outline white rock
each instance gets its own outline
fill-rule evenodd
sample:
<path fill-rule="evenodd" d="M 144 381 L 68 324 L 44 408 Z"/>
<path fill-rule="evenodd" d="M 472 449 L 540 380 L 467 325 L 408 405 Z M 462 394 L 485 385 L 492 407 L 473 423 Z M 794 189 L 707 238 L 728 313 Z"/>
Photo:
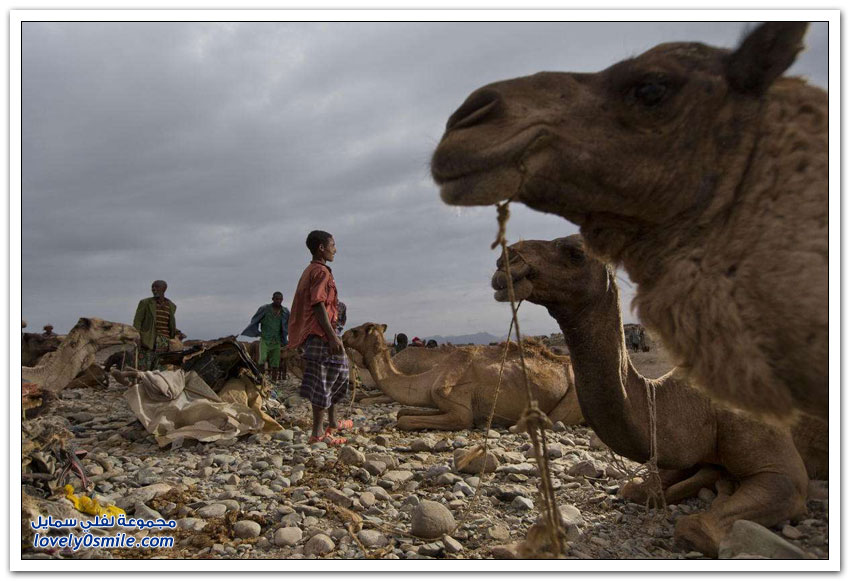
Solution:
<path fill-rule="evenodd" d="M 336 546 L 332 539 L 328 536 L 324 534 L 315 534 L 304 546 L 304 555 L 324 555 L 334 550 Z"/>
<path fill-rule="evenodd" d="M 438 538 L 453 531 L 455 527 L 455 520 L 451 512 L 443 505 L 437 502 L 426 500 L 422 500 L 414 509 L 412 513 L 412 523 L 411 532 L 413 535 L 421 538 L 430 539 Z"/>
<path fill-rule="evenodd" d="M 777 535 L 765 527 L 752 521 L 738 520 L 733 524 L 731 532 L 724 538 L 719 547 L 719 557 L 725 559 L 734 558 L 742 554 L 758 555 L 773 559 L 804 559 L 809 557 L 803 550 Z"/>
<path fill-rule="evenodd" d="M 297 527 L 283 527 L 276 530 L 274 536 L 274 543 L 278 546 L 293 546 L 300 542 L 303 536 L 303 533 L 301 529 Z"/>
<path fill-rule="evenodd" d="M 357 533 L 358 538 L 363 545 L 367 548 L 372 548 L 383 547 L 388 544 L 388 540 L 386 536 L 378 531 L 363 529 Z"/>
<path fill-rule="evenodd" d="M 234 534 L 237 538 L 251 538 L 259 536 L 261 532 L 261 526 L 256 522 L 249 520 L 243 520 L 235 523 L 233 528 Z"/>

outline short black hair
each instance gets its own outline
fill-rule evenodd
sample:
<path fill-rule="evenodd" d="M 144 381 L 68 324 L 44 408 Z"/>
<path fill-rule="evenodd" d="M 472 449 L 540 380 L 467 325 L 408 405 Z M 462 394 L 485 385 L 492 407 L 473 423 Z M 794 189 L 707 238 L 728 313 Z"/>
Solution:
<path fill-rule="evenodd" d="M 283 295 L 282 292 L 278 291 L 275 291 L 272 296 L 272 298 L 273 298 L 278 295 L 280 295 L 282 299 Z"/>
<path fill-rule="evenodd" d="M 318 230 L 314 230 L 309 233 L 306 240 L 306 244 L 312 255 L 315 255 L 320 245 L 325 244 L 325 246 L 333 236 L 327 232 Z"/>

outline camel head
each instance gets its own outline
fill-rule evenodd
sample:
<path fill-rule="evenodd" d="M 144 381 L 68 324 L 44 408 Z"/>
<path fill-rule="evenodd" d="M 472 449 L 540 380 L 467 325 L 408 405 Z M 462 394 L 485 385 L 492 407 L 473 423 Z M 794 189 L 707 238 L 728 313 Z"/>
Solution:
<path fill-rule="evenodd" d="M 511 198 L 522 202 L 534 209 L 557 214 L 579 225 L 588 242 L 607 234 L 636 236 L 648 228 L 662 226 L 683 215 L 698 214 L 722 196 L 732 196 L 743 175 L 758 132 L 757 114 L 769 89 L 796 58 L 807 23 L 767 22 L 751 32 L 734 52 L 697 43 L 666 43 L 596 73 L 545 72 L 490 84 L 473 92 L 448 120 L 444 134 L 432 158 L 432 176 L 441 189 L 442 201 L 452 205 L 489 205 Z"/>
<path fill-rule="evenodd" d="M 549 241 L 535 240 L 520 241 L 508 247 L 508 256 L 516 300 L 526 300 L 543 306 L 580 310 L 590 302 L 597 301 L 614 287 L 614 275 L 610 267 L 587 255 L 582 237 L 578 234 Z M 507 275 L 503 258 L 499 258 L 492 280 L 496 301 L 508 302 Z"/>
<path fill-rule="evenodd" d="M 116 345 L 136 341 L 139 339 L 139 333 L 135 328 L 129 325 L 107 321 L 92 317 L 85 317 L 79 319 L 77 323 L 69 332 L 69 336 L 83 336 L 88 340 L 93 342 L 100 348 L 112 345 Z"/>
<path fill-rule="evenodd" d="M 386 324 L 365 323 L 361 325 L 350 329 L 342 334 L 342 339 L 345 346 L 356 351 L 362 355 L 364 360 L 368 360 L 380 352 L 387 350 L 384 334 L 387 328 Z"/>

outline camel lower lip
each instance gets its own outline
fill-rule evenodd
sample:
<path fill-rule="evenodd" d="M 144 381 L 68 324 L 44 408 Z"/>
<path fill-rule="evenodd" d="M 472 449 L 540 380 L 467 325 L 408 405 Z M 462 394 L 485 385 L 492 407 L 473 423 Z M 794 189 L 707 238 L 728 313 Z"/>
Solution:
<path fill-rule="evenodd" d="M 445 181 L 440 184 L 440 194 L 442 201 L 449 205 L 462 206 L 476 206 L 496 204 L 513 196 L 516 190 L 514 183 L 518 185 L 518 180 L 511 178 L 510 171 L 500 168 L 489 171 L 471 174 Z"/>

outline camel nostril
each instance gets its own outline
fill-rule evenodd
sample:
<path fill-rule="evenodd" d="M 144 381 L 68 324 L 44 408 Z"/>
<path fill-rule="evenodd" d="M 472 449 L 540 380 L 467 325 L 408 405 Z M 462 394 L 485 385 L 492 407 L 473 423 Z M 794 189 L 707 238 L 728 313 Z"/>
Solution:
<path fill-rule="evenodd" d="M 492 114 L 498 107 L 502 100 L 501 96 L 497 91 L 490 89 L 485 89 L 476 92 L 469 96 L 465 102 L 452 114 L 447 122 L 446 131 L 468 127 L 479 123 Z"/>

